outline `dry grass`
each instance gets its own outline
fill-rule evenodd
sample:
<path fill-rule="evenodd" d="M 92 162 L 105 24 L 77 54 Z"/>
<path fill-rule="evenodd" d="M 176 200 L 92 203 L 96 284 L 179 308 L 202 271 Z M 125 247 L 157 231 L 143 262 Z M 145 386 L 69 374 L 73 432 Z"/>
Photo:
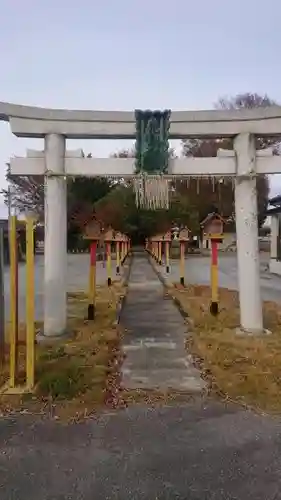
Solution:
<path fill-rule="evenodd" d="M 206 286 L 190 286 L 185 289 L 177 287 L 171 288 L 169 293 L 178 299 L 182 307 L 188 314 L 191 320 L 190 335 L 187 340 L 187 347 L 195 357 L 214 391 L 226 397 L 263 411 L 280 414 L 281 408 L 281 308 L 278 304 L 271 302 L 263 302 L 265 328 L 272 330 L 272 335 L 266 335 L 258 337 L 250 336 L 237 336 L 235 330 L 239 325 L 239 315 L 238 292 L 220 288 L 220 314 L 216 319 L 209 314 L 210 296 L 210 288 Z"/>
<path fill-rule="evenodd" d="M 116 315 L 116 306 L 124 290 L 118 283 L 111 287 L 97 287 L 96 316 L 95 321 L 89 322 L 84 319 L 87 309 L 87 296 L 82 292 L 68 295 L 68 327 L 74 334 L 70 340 L 49 345 L 36 345 L 36 376 L 37 384 L 34 395 L 15 396 L 1 395 L 0 408 L 3 412 L 12 410 L 51 414 L 57 418 L 64 419 L 78 419 L 89 415 L 104 404 L 114 406 L 118 391 L 119 377 L 119 369 L 122 358 L 120 347 L 120 329 L 115 325 Z M 19 347 L 21 372 L 23 372 L 25 357 L 23 341 Z M 2 381 L 7 375 L 7 365 L 2 372 Z M 24 340 L 24 326 L 21 326 L 20 333 L 22 340 Z M 19 378 L 23 378 L 22 373 Z"/>
<path fill-rule="evenodd" d="M 177 391 L 173 389 L 163 391 L 159 389 L 123 389 L 120 395 L 120 406 L 124 406 L 126 407 L 132 404 L 144 404 L 150 407 L 150 408 L 175 404 L 181 404 L 192 401 L 196 400 L 198 396 L 190 393 L 186 393 L 181 391 Z"/>

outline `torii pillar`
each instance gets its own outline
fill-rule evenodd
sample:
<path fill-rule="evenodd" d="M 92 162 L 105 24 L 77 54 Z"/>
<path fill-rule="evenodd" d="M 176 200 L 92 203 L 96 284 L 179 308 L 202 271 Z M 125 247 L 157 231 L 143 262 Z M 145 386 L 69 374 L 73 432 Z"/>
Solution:
<path fill-rule="evenodd" d="M 235 198 L 237 247 L 238 275 L 241 325 L 244 331 L 254 333 L 258 333 L 263 331 L 263 317 L 260 278 L 260 265 L 258 239 L 258 220 L 256 179 L 257 167 L 255 141 L 255 136 L 248 133 L 243 133 L 235 137 L 234 142 L 234 149 L 236 156 Z"/>
<path fill-rule="evenodd" d="M 61 336 L 65 333 L 67 324 L 67 210 L 67 184 L 66 177 L 63 177 L 65 160 L 65 137 L 58 134 L 50 134 L 45 136 L 45 164 L 46 168 L 45 189 L 45 234 L 44 259 L 44 337 L 51 337 Z"/>

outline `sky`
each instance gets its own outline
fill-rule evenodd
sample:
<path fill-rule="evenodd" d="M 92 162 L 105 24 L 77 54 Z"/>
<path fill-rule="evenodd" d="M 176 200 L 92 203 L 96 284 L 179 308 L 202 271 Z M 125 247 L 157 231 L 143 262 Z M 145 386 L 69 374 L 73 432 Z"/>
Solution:
<path fill-rule="evenodd" d="M 212 108 L 220 96 L 231 96 L 245 92 L 264 93 L 281 104 L 281 67 L 280 60 L 281 32 L 280 28 L 281 0 L 237 0 L 233 2 L 225 0 L 102 0 L 82 0 L 78 1 L 60 0 L 0 0 L 1 23 L 0 36 L 1 71 L 0 78 L 0 101 L 54 108 L 114 110 L 155 109 L 190 110 Z M 5 165 L 12 155 L 24 155 L 26 148 L 43 149 L 43 140 L 33 140 L 17 138 L 12 135 L 8 124 L 0 122 L 0 189 L 5 187 Z M 68 141 L 67 147 L 73 149 L 82 147 L 86 153 L 91 151 L 94 156 L 105 157 L 116 150 L 133 145 L 130 141 Z M 272 195 L 281 192 L 281 179 L 277 175 L 271 182 Z M 4 216 L 6 211 L 0 198 L 0 217 Z"/>

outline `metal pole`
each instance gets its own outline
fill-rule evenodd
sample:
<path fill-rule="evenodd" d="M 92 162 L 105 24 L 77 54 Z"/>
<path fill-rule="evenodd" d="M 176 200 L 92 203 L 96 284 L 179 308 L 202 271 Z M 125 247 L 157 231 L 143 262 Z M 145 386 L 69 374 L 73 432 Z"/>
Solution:
<path fill-rule="evenodd" d="M 4 292 L 5 294 L 4 283 L 4 234 L 3 225 L 0 228 L 0 364 L 4 364 L 5 358 L 5 299 Z"/>
<path fill-rule="evenodd" d="M 8 189 L 8 216 L 10 220 L 11 212 L 11 187 L 9 184 Z"/>
<path fill-rule="evenodd" d="M 28 390 L 32 390 L 35 382 L 35 324 L 34 301 L 34 220 L 32 217 L 28 217 L 26 221 L 26 385 Z"/>
<path fill-rule="evenodd" d="M 10 255 L 10 323 L 11 321 L 10 330 L 10 387 L 14 388 L 16 383 L 18 364 L 18 259 L 17 236 L 17 220 L 16 216 L 11 216 L 10 221 L 9 233 Z"/>

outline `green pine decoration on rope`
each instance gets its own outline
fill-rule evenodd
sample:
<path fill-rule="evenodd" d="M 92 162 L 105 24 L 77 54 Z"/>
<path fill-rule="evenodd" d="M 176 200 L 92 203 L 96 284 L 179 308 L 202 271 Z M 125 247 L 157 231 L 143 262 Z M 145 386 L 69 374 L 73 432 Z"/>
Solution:
<path fill-rule="evenodd" d="M 159 174 L 167 172 L 169 159 L 169 138 L 170 116 L 170 110 L 158 111 L 145 110 L 147 111 L 135 110 L 136 126 L 136 173 L 144 172 L 149 173 Z"/>

